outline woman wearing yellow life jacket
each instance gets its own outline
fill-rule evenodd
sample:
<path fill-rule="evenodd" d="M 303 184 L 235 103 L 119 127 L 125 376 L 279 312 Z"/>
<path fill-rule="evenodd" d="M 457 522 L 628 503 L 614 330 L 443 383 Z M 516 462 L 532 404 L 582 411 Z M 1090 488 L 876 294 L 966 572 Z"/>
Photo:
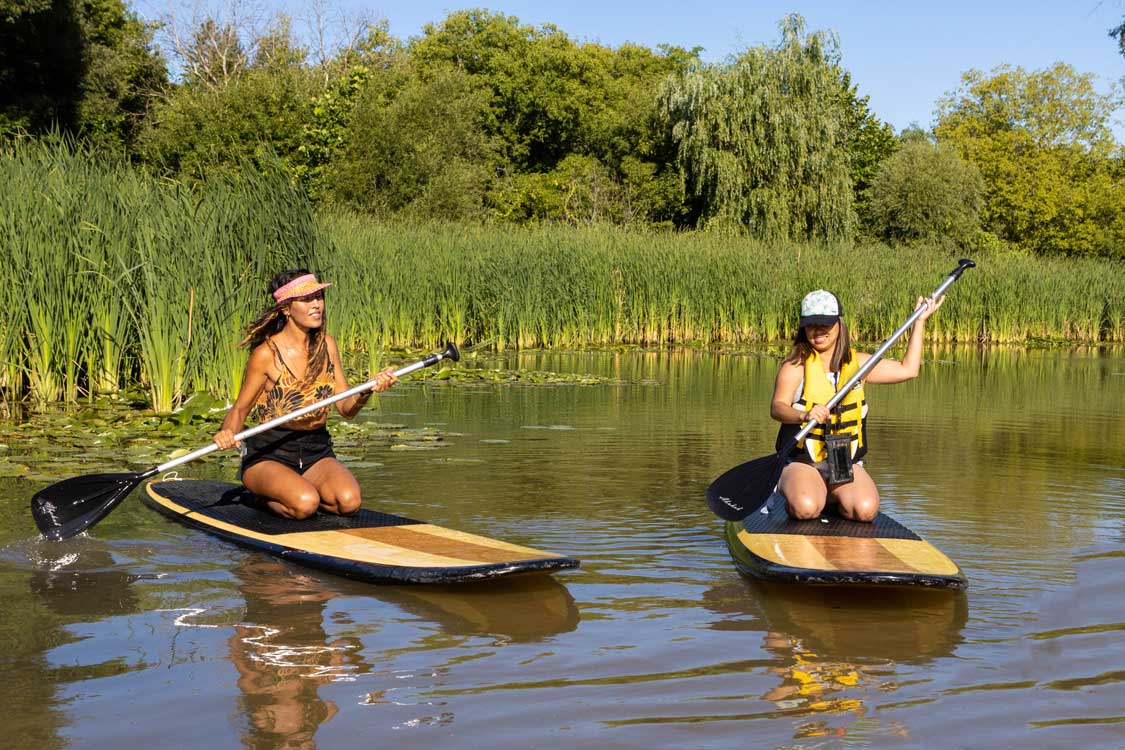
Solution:
<path fill-rule="evenodd" d="M 816 290 L 802 299 L 800 325 L 793 347 L 777 373 L 770 415 L 781 423 L 777 443 L 778 450 L 812 418 L 818 425 L 794 448 L 781 475 L 777 490 L 786 498 L 788 512 L 795 519 L 816 519 L 828 503 L 836 506 L 841 517 L 870 523 L 878 513 L 880 493 L 861 462 L 867 451 L 865 420 L 867 409 L 863 391 L 864 383 L 879 384 L 899 383 L 915 378 L 920 370 L 925 321 L 944 303 L 944 295 L 935 300 L 919 298 L 918 303 L 929 303 L 913 325 L 905 355 L 901 361 L 883 359 L 877 362 L 864 379 L 829 412 L 825 405 L 836 393 L 836 388 L 846 382 L 871 356 L 853 350 L 838 298 L 827 290 Z M 851 480 L 841 480 L 829 471 L 828 452 L 834 447 L 845 454 L 843 461 L 851 464 Z"/>

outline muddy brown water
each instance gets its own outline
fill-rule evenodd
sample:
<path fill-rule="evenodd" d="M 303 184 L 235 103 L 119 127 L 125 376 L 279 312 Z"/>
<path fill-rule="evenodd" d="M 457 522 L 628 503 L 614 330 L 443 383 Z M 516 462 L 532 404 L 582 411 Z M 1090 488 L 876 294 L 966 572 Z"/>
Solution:
<path fill-rule="evenodd" d="M 438 447 L 348 447 L 367 506 L 581 558 L 582 569 L 549 577 L 466 587 L 382 587 L 353 583 L 235 547 L 169 521 L 132 497 L 87 535 L 54 545 L 37 539 L 26 502 L 42 482 L 0 479 L 0 627 L 6 748 L 731 748 L 1125 747 L 1125 358 L 1120 351 L 959 351 L 929 352 L 922 376 L 910 384 L 871 387 L 870 468 L 882 490 L 885 510 L 953 557 L 971 579 L 967 593 L 835 589 L 758 583 L 738 576 L 702 497 L 708 482 L 728 467 L 771 450 L 775 428 L 766 415 L 777 360 L 758 354 L 694 352 L 526 353 L 506 364 L 616 378 L 619 385 L 434 387 L 403 384 L 363 418 L 444 431 Z M 179 469 L 184 477 L 233 478 L 230 460 L 206 459 Z"/>

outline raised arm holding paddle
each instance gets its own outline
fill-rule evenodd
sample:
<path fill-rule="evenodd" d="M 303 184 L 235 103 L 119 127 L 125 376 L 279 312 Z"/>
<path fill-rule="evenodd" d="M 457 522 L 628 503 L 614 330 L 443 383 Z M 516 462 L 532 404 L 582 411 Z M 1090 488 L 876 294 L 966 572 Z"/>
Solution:
<path fill-rule="evenodd" d="M 945 296 L 917 301 L 922 314 L 915 317 L 904 360 L 881 359 L 844 396 L 831 411 L 826 405 L 836 394 L 837 385 L 857 372 L 872 356 L 852 349 L 840 301 L 829 291 L 816 290 L 802 300 L 800 324 L 793 346 L 777 373 L 770 412 L 772 418 L 781 423 L 775 447 L 780 450 L 806 424 L 815 422 L 816 427 L 790 449 L 777 488 L 787 500 L 788 514 L 797 519 L 817 518 L 828 503 L 836 507 L 843 518 L 870 523 L 878 513 L 879 495 L 877 487 L 862 463 L 868 447 L 866 424 L 867 409 L 863 385 L 900 383 L 917 377 L 920 369 L 925 321 L 942 305 Z"/>
<path fill-rule="evenodd" d="M 861 462 L 866 451 L 864 383 L 896 383 L 916 377 L 920 363 L 924 321 L 942 305 L 945 290 L 976 263 L 964 258 L 928 298 L 921 298 L 912 315 L 871 355 L 852 352 L 838 299 L 821 289 L 803 299 L 800 326 L 793 349 L 778 371 L 770 414 L 783 424 L 777 440 L 777 452 L 732 468 L 709 485 L 706 495 L 709 508 L 723 520 L 738 521 L 757 511 L 777 488 L 786 497 L 789 513 L 797 519 L 815 518 L 829 501 L 839 505 L 841 514 L 852 520 L 869 521 L 878 513 L 879 493 Z M 913 332 L 903 361 L 882 360 L 895 341 L 913 327 Z"/>

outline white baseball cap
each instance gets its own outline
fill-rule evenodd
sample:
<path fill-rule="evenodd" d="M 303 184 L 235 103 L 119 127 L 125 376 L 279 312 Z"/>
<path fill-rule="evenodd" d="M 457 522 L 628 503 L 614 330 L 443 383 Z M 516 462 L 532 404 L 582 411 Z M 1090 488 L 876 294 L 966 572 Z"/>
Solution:
<path fill-rule="evenodd" d="M 799 327 L 814 325 L 832 325 L 839 320 L 842 315 L 842 308 L 838 299 L 834 294 L 825 290 L 816 290 L 806 295 L 801 302 Z"/>

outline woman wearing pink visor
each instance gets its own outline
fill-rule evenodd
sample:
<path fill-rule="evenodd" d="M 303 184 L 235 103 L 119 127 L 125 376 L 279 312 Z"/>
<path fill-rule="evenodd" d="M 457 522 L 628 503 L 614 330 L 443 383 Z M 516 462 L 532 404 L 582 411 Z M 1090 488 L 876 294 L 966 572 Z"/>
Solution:
<path fill-rule="evenodd" d="M 236 401 L 213 440 L 222 449 L 235 447 L 234 435 L 242 430 L 252 409 L 262 423 L 349 389 L 335 339 L 326 333 L 324 289 L 329 286 L 304 269 L 279 272 L 267 287 L 274 303 L 247 327 L 242 344 L 250 348 L 246 372 Z M 319 511 L 342 515 L 356 513 L 362 501 L 358 481 L 335 456 L 326 425 L 329 410 L 326 406 L 247 439 L 244 444 L 241 474 L 244 485 L 257 496 L 265 508 L 284 518 L 304 519 Z M 347 420 L 354 417 L 370 397 L 371 390 L 336 402 L 337 411 Z M 385 391 L 397 382 L 390 367 L 376 375 L 374 391 Z"/>

